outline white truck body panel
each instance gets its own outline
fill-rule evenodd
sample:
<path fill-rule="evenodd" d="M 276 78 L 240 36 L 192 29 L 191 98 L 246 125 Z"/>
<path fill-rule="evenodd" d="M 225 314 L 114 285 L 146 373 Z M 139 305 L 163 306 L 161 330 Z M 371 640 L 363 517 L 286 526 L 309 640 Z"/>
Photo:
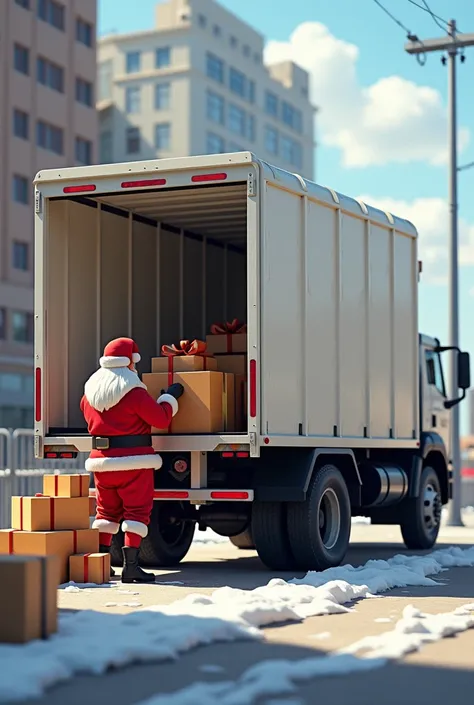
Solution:
<path fill-rule="evenodd" d="M 35 432 L 39 456 L 44 445 L 89 450 L 91 438 L 67 433 L 81 422 L 78 409 L 83 383 L 95 368 L 103 345 L 111 336 L 134 335 L 150 357 L 159 354 L 160 344 L 204 335 L 212 321 L 237 316 L 248 318 L 248 360 L 256 360 L 256 415 L 250 414 L 247 433 L 206 436 L 158 436 L 153 439 L 156 450 L 222 450 L 231 446 L 248 447 L 255 457 L 261 443 L 286 446 L 369 447 L 416 447 L 419 436 L 418 399 L 417 261 L 415 228 L 410 224 L 271 166 L 246 153 L 92 166 L 40 172 L 36 177 L 35 214 L 35 349 L 37 380 Z M 192 211 L 195 220 L 210 212 L 209 200 L 198 208 L 189 206 L 186 198 L 198 198 L 189 174 L 227 171 L 230 197 L 216 201 L 207 227 L 212 236 L 228 238 L 216 249 L 205 231 L 198 245 L 184 238 L 184 223 L 173 242 L 164 235 L 162 223 L 168 200 L 176 199 L 178 221 Z M 166 177 L 166 195 L 140 187 L 137 197 L 123 190 L 123 180 Z M 64 187 L 94 183 L 94 193 L 70 194 L 94 199 L 94 209 L 65 199 Z M 245 258 L 226 243 L 240 242 L 244 227 Z M 148 222 L 134 218 L 136 214 L 155 219 Z M 51 427 L 64 429 L 52 436 Z"/>

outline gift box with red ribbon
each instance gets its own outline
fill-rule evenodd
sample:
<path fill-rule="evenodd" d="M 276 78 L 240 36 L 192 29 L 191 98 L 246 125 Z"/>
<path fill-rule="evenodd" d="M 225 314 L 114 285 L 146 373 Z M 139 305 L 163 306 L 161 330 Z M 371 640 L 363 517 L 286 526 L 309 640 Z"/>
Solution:
<path fill-rule="evenodd" d="M 218 323 L 211 325 L 210 332 L 206 337 L 207 351 L 215 355 L 241 353 L 247 353 L 247 325 L 235 319 L 231 322 Z"/>
<path fill-rule="evenodd" d="M 181 340 L 178 345 L 163 345 L 161 349 L 162 357 L 152 358 L 152 373 L 165 372 L 172 374 L 176 372 L 205 371 L 215 371 L 217 368 L 217 363 L 215 359 L 207 349 L 207 345 L 204 341 L 196 340 L 191 341 L 185 340 Z"/>
<path fill-rule="evenodd" d="M 82 584 L 86 583 L 103 584 L 110 582 L 110 553 L 87 553 L 82 555 L 72 555 L 69 560 L 69 570 L 70 580 L 76 583 Z"/>
<path fill-rule="evenodd" d="M 60 531 L 76 529 L 90 529 L 89 512 L 89 497 L 70 498 L 66 497 L 48 497 L 40 494 L 34 497 L 12 497 L 12 528 L 22 531 Z"/>
<path fill-rule="evenodd" d="M 77 497 L 87 497 L 89 494 L 90 474 L 55 474 L 53 475 L 45 475 L 43 478 L 43 494 L 47 496 L 56 497 L 66 497 L 70 498 Z"/>

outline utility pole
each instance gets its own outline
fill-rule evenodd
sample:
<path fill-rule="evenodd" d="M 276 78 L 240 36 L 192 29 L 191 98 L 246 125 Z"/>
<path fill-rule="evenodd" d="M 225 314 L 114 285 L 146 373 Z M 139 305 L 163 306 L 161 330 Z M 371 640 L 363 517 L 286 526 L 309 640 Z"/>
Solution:
<path fill-rule="evenodd" d="M 459 347 L 458 262 L 458 214 L 457 177 L 459 169 L 457 165 L 457 129 L 456 106 L 456 59 L 460 49 L 474 45 L 474 34 L 457 34 L 455 20 L 449 20 L 447 37 L 420 41 L 414 37 L 404 46 L 408 54 L 421 55 L 431 52 L 446 52 L 448 56 L 448 116 L 449 162 L 449 188 L 448 192 L 449 204 L 450 239 L 449 262 L 449 346 Z M 451 432 L 451 454 L 453 470 L 453 498 L 449 505 L 449 515 L 448 524 L 452 526 L 462 526 L 461 509 L 461 469 L 459 405 L 452 407 Z M 450 355 L 450 378 L 449 393 L 451 398 L 458 397 L 457 372 L 457 355 L 453 351 Z M 465 55 L 461 52 L 461 62 Z M 447 64 L 444 56 L 442 62 Z"/>

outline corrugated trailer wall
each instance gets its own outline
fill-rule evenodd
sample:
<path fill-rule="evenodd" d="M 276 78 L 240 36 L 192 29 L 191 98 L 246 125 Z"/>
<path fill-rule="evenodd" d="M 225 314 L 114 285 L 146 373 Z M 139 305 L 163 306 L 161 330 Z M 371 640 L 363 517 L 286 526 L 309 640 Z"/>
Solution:
<path fill-rule="evenodd" d="M 94 208 L 75 202 L 60 200 L 48 203 L 47 264 L 47 414 L 49 426 L 66 427 L 80 426 L 84 423 L 78 407 L 86 378 L 95 370 L 105 343 L 116 336 L 131 335 L 138 341 L 142 356 L 141 371 L 150 371 L 150 358 L 159 354 L 161 345 L 175 343 L 181 339 L 203 338 L 213 322 L 235 317 L 246 319 L 246 254 L 167 227 L 126 217 L 108 208 Z"/>
<path fill-rule="evenodd" d="M 262 272 L 263 281 L 262 322 L 262 433 L 298 436 L 412 439 L 418 433 L 417 308 L 417 271 L 416 238 L 411 234 L 398 232 L 383 213 L 383 218 L 371 218 L 357 202 L 343 198 L 333 207 L 311 199 L 309 194 L 296 193 L 266 182 L 265 189 Z M 327 190 L 308 184 L 313 189 Z M 386 226 L 377 221 L 385 219 Z"/>

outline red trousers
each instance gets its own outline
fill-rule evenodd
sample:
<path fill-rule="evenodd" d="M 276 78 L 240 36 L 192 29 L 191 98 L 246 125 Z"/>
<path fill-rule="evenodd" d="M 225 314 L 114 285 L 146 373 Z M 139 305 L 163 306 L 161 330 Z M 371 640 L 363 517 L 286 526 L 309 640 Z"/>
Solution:
<path fill-rule="evenodd" d="M 95 526 L 103 533 L 114 534 L 118 532 L 120 522 L 123 521 L 122 526 L 123 531 L 133 533 L 143 538 L 147 535 L 153 503 L 154 479 L 154 469 L 149 469 L 135 470 L 106 471 L 94 473 L 97 506 Z"/>

